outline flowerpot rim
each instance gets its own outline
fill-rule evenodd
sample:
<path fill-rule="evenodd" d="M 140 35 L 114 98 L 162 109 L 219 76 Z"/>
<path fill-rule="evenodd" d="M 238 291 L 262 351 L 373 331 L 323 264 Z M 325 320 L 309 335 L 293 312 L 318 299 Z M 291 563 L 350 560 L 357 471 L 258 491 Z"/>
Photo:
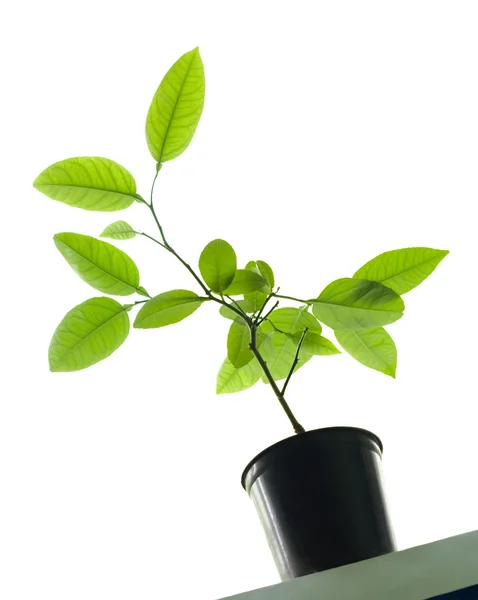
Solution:
<path fill-rule="evenodd" d="M 298 440 L 302 440 L 313 436 L 320 432 L 338 432 L 361 433 L 368 437 L 377 447 L 377 453 L 381 456 L 383 452 L 383 445 L 379 437 L 375 434 L 365 429 L 361 428 L 345 426 L 332 426 L 308 431 L 285 438 L 264 449 L 258 454 L 248 463 L 243 472 L 241 478 L 241 483 L 244 489 L 247 491 L 246 480 L 248 472 L 254 465 L 259 460 L 265 455 L 276 449 L 280 446 L 281 447 L 299 443 Z"/>

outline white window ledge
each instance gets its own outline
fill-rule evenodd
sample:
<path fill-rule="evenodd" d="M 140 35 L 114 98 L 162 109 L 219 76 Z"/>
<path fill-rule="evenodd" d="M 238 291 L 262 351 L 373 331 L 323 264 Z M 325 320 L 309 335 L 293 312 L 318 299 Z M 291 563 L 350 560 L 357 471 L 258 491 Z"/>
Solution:
<path fill-rule="evenodd" d="M 478 600 L 478 531 L 475 531 L 410 549 L 300 578 L 257 590 L 229 597 L 229 600 L 394 600 Z"/>

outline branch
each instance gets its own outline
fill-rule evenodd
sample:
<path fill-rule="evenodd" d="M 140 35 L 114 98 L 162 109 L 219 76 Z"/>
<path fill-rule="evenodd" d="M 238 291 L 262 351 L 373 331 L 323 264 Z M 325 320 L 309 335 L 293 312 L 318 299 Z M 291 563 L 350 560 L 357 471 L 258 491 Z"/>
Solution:
<path fill-rule="evenodd" d="M 302 425 L 298 422 L 287 403 L 282 392 L 279 389 L 275 381 L 270 372 L 266 362 L 258 350 L 256 343 L 256 333 L 257 329 L 254 323 L 250 326 L 251 334 L 251 342 L 249 347 L 261 366 L 266 376 L 282 407 L 289 419 L 294 429 L 295 433 L 299 434 L 306 432 Z"/>
<path fill-rule="evenodd" d="M 290 379 L 293 373 L 295 368 L 299 361 L 299 354 L 303 341 L 308 330 L 307 326 L 303 332 L 297 347 L 296 353 L 290 370 L 283 387 L 281 392 L 283 396 L 284 394 Z"/>
<path fill-rule="evenodd" d="M 226 296 L 231 302 L 235 304 L 237 308 L 240 312 L 242 316 L 248 318 L 246 313 L 235 300 L 228 295 L 226 295 Z M 227 306 L 232 309 L 233 308 L 231 305 L 227 305 L 227 302 L 226 304 Z"/>
<path fill-rule="evenodd" d="M 282 295 L 275 293 L 272 296 L 285 299 L 289 299 L 298 302 L 303 303 L 308 305 L 312 304 L 317 301 L 315 300 L 317 299 L 304 300 L 300 299 L 290 296 Z"/>
<path fill-rule="evenodd" d="M 259 318 L 260 314 L 260 311 L 259 313 L 256 319 L 256 324 L 257 326 L 261 324 L 263 324 L 261 323 L 267 319 L 267 318 L 279 304 L 279 301 L 277 301 L 273 306 L 260 321 L 257 321 L 257 318 Z"/>
<path fill-rule="evenodd" d="M 136 234 L 141 235 L 148 238 L 167 250 L 170 250 L 164 244 L 151 236 L 143 232 L 139 231 L 135 231 Z"/>

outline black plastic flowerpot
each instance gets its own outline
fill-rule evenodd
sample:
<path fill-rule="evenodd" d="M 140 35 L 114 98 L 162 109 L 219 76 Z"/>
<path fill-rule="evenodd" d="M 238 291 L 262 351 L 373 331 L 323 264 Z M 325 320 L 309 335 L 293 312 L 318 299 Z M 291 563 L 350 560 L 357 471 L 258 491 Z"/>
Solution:
<path fill-rule="evenodd" d="M 242 484 L 254 502 L 282 581 L 390 553 L 396 550 L 394 537 L 387 511 L 380 473 L 383 447 L 379 437 L 365 430 L 346 427 L 333 427 L 311 431 L 288 438 L 264 450 L 249 463 L 242 476 Z"/>

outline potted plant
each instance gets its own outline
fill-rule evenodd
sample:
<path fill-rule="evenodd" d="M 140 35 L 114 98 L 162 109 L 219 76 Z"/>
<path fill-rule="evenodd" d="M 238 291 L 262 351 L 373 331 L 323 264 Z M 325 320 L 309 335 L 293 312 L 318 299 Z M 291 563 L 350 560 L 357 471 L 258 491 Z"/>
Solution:
<path fill-rule="evenodd" d="M 233 393 L 249 388 L 261 379 L 271 387 L 296 434 L 264 450 L 246 466 L 241 482 L 255 503 L 282 579 L 295 577 L 392 552 L 395 547 L 380 478 L 382 443 L 374 433 L 352 427 L 333 427 L 306 432 L 293 414 L 285 395 L 292 374 L 315 356 L 330 356 L 341 353 L 335 344 L 322 334 L 324 324 L 334 332 L 338 345 L 364 365 L 395 378 L 396 346 L 384 327 L 400 319 L 405 308 L 402 296 L 422 282 L 449 252 L 419 246 L 387 251 L 361 266 L 351 277 L 344 277 L 327 284 L 319 295 L 305 300 L 279 293 L 271 267 L 263 260 L 253 260 L 238 268 L 236 253 L 229 243 L 219 238 L 208 243 L 199 255 L 198 270 L 190 265 L 167 239 L 154 203 L 154 185 L 163 165 L 181 154 L 191 142 L 202 112 L 205 93 L 204 67 L 197 47 L 179 58 L 166 74 L 153 97 L 146 119 L 146 141 L 157 166 L 148 201 L 137 193 L 135 179 L 124 167 L 109 159 L 97 157 L 73 157 L 50 165 L 34 180 L 34 187 L 50 198 L 81 209 L 108 212 L 122 210 L 137 202 L 145 206 L 159 232 L 155 236 L 138 230 L 125 221 L 114 221 L 99 236 L 121 242 L 143 235 L 180 260 L 197 287 L 197 292 L 185 288 L 150 293 L 140 283 L 139 269 L 130 257 L 111 243 L 78 233 L 64 232 L 54 235 L 54 243 L 68 263 L 84 281 L 101 293 L 77 305 L 64 316 L 53 335 L 49 349 L 50 371 L 74 371 L 87 368 L 111 355 L 128 338 L 131 312 L 135 310 L 134 329 L 154 329 L 180 322 L 210 301 L 218 305 L 220 316 L 232 320 L 227 338 L 227 356 L 217 374 L 217 393 Z M 135 294 L 140 297 L 124 304 L 109 296 L 131 296 Z"/>

